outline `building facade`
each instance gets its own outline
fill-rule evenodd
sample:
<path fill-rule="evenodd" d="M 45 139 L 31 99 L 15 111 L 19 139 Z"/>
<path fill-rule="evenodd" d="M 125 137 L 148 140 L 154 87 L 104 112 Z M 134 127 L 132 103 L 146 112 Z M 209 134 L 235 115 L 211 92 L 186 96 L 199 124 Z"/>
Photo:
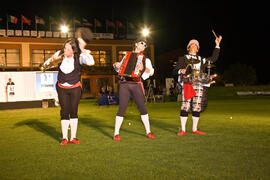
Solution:
<path fill-rule="evenodd" d="M 83 94 L 82 98 L 96 98 L 98 97 L 107 90 L 112 93 L 118 93 L 117 75 L 113 69 L 112 65 L 113 63 L 122 59 L 126 52 L 132 50 L 134 45 L 134 40 L 125 40 L 103 39 L 93 39 L 85 48 L 90 49 L 95 61 L 95 65 L 90 67 L 83 66 L 81 80 L 83 87 Z M 39 66 L 46 60 L 54 54 L 58 50 L 62 49 L 66 38 L 50 38 L 28 37 L 12 37 L 2 36 L 0 39 L 0 71 L 40 71 Z M 151 60 L 154 66 L 154 48 L 153 44 L 150 44 L 145 53 Z M 50 71 L 54 71 L 57 69 L 53 69 Z"/>

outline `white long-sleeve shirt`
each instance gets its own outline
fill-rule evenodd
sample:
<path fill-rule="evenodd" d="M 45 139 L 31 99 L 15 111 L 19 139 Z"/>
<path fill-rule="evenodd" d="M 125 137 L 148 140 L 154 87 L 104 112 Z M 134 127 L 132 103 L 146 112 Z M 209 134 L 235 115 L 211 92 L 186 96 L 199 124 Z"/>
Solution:
<path fill-rule="evenodd" d="M 73 71 L 74 69 L 74 58 L 73 56 L 70 58 L 64 57 L 64 58 L 60 66 L 60 68 L 63 73 L 67 74 Z M 90 66 L 94 65 L 95 62 L 93 56 L 89 53 L 92 51 L 88 50 L 83 50 L 85 51 L 82 51 L 79 58 L 79 62 L 81 65 L 84 64 Z M 46 60 L 44 64 L 47 65 L 51 63 L 52 58 L 48 58 L 50 59 Z M 58 57 L 61 51 L 59 50 L 54 55 Z"/>
<path fill-rule="evenodd" d="M 74 62 L 75 60 L 73 55 L 71 58 L 65 57 L 64 58 L 59 68 L 60 68 L 63 73 L 67 74 L 71 73 L 74 69 Z M 82 66 L 84 64 L 90 66 L 95 64 L 95 62 L 93 56 L 89 53 L 92 51 L 88 50 L 85 50 L 81 52 L 79 59 L 79 62 Z M 46 60 L 44 64 L 47 65 L 51 63 L 52 58 L 48 58 L 50 59 Z M 53 55 L 58 57 L 61 51 L 59 50 Z M 61 84 L 64 86 L 72 86 L 72 85 L 66 82 L 67 83 Z"/>
<path fill-rule="evenodd" d="M 144 71 L 144 73 L 142 75 L 142 79 L 145 80 L 147 79 L 154 74 L 154 69 L 151 63 L 151 60 L 148 58 L 146 58 L 146 60 L 145 64 L 146 68 L 147 68 L 151 71 L 148 73 Z"/>

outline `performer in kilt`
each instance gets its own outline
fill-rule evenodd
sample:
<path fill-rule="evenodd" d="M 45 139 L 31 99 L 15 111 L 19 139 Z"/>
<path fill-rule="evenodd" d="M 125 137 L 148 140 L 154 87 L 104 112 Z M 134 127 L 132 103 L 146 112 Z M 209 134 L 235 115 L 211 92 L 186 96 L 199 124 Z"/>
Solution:
<path fill-rule="evenodd" d="M 216 37 L 215 42 L 216 46 L 213 52 L 211 57 L 205 58 L 198 55 L 199 48 L 200 48 L 198 40 L 193 39 L 188 43 L 187 48 L 188 54 L 184 55 L 185 56 L 179 58 L 175 68 L 174 72 L 178 74 L 178 80 L 182 87 L 182 103 L 180 113 L 180 117 L 182 131 L 177 134 L 179 136 L 186 134 L 186 123 L 188 118 L 188 114 L 191 113 L 192 115 L 193 124 L 192 133 L 195 134 L 205 134 L 205 132 L 199 131 L 197 127 L 200 115 L 200 113 L 204 111 L 207 106 L 207 88 L 212 84 L 208 81 L 211 77 L 204 72 L 205 68 L 207 64 L 215 62 L 219 57 L 220 49 L 219 45 L 221 41 L 222 37 Z"/>
<path fill-rule="evenodd" d="M 64 44 L 63 49 L 58 51 L 50 58 L 43 64 L 42 69 L 52 66 L 53 67 L 56 63 L 58 67 L 58 80 L 56 86 L 59 101 L 61 108 L 60 114 L 61 116 L 61 127 L 63 138 L 60 144 L 62 146 L 66 145 L 69 143 L 78 144 L 82 144 L 76 137 L 78 122 L 78 106 L 81 96 L 82 91 L 81 76 L 81 68 L 83 64 L 90 66 L 94 64 L 94 59 L 90 54 L 90 50 L 86 50 L 85 47 L 89 41 L 92 37 L 92 33 L 90 29 L 80 28 L 77 32 L 78 38 L 74 39 L 68 39 Z M 71 135 L 70 142 L 68 139 L 68 129 L 70 125 Z"/>
<path fill-rule="evenodd" d="M 115 123 L 114 138 L 115 141 L 120 141 L 119 132 L 122 123 L 124 118 L 124 114 L 128 105 L 128 101 L 129 101 L 131 97 L 133 98 L 141 115 L 141 119 L 143 123 L 146 130 L 146 136 L 149 138 L 155 138 L 155 136 L 151 133 L 150 128 L 149 117 L 147 111 L 145 107 L 145 97 L 144 90 L 142 82 L 142 79 L 145 80 L 154 74 L 154 70 L 150 60 L 144 56 L 143 52 L 147 46 L 146 40 L 140 40 L 140 39 L 135 42 L 135 46 L 134 51 L 128 52 L 123 58 L 121 62 L 117 62 L 113 65 L 115 69 L 118 73 L 120 79 L 119 94 L 119 107 L 118 111 L 116 115 Z"/>

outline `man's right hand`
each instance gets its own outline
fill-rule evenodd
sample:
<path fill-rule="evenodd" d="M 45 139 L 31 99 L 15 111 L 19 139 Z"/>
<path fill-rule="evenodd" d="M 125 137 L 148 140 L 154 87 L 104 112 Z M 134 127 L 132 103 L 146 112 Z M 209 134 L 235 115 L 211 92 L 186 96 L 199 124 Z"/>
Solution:
<path fill-rule="evenodd" d="M 120 68 L 121 67 L 121 63 L 117 62 L 116 62 L 112 65 L 116 68 Z"/>
<path fill-rule="evenodd" d="M 185 74 L 186 73 L 186 69 L 181 69 L 181 74 Z"/>

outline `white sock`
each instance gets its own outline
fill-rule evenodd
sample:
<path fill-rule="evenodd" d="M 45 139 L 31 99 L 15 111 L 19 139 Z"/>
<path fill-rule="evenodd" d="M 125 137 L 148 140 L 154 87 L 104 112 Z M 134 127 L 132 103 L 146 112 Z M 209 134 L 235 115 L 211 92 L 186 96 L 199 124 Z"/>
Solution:
<path fill-rule="evenodd" d="M 198 126 L 199 117 L 192 116 L 193 122 L 193 131 L 197 131 L 197 124 Z"/>
<path fill-rule="evenodd" d="M 123 117 L 120 116 L 116 116 L 115 123 L 115 127 L 114 136 L 117 135 L 119 135 L 119 131 L 122 123 L 123 121 Z"/>
<path fill-rule="evenodd" d="M 67 139 L 68 141 L 68 129 L 70 122 L 70 120 L 61 120 L 61 127 L 62 131 L 63 139 Z"/>
<path fill-rule="evenodd" d="M 78 118 L 72 118 L 71 120 L 70 118 L 70 123 L 71 135 L 71 139 L 72 141 L 75 137 L 76 139 L 76 135 L 78 123 Z"/>
<path fill-rule="evenodd" d="M 141 115 L 141 118 L 145 128 L 146 132 L 146 134 L 150 133 L 151 132 L 150 129 L 149 117 L 147 113 L 146 115 Z"/>
<path fill-rule="evenodd" d="M 182 131 L 185 131 L 186 133 L 186 124 L 188 117 L 186 117 L 180 116 L 181 125 Z"/>

